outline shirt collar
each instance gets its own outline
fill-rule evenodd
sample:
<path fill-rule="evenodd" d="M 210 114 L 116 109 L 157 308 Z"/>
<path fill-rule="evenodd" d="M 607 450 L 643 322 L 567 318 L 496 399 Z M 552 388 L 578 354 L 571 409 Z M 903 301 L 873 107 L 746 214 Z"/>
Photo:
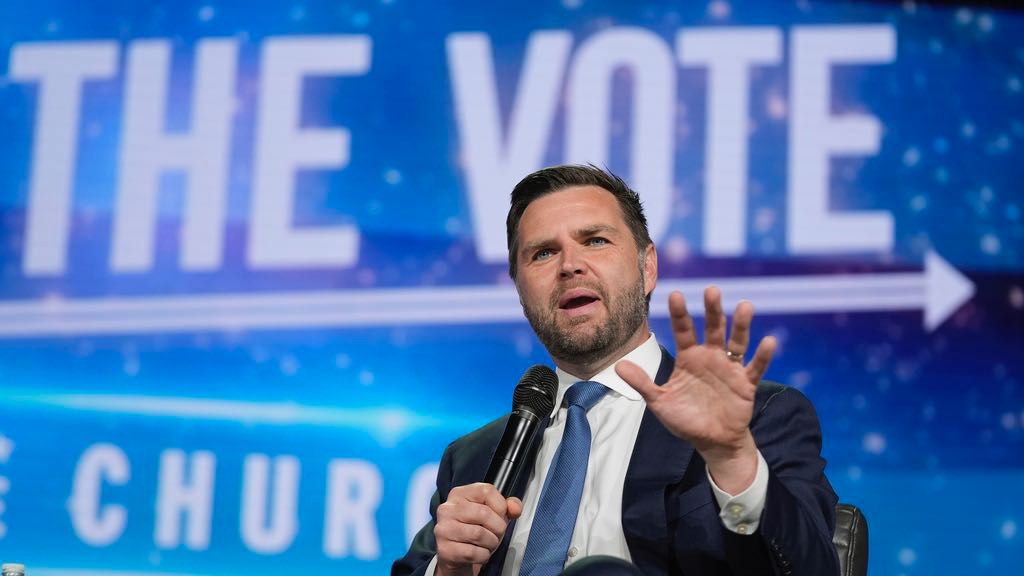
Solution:
<path fill-rule="evenodd" d="M 614 370 L 615 365 L 622 360 L 629 360 L 641 367 L 653 381 L 660 366 L 661 360 L 661 350 L 655 337 L 652 332 L 647 340 L 620 359 L 589 379 L 602 384 L 618 395 L 632 401 L 642 401 L 640 394 L 625 382 Z M 572 375 L 559 368 L 555 368 L 559 383 L 554 412 L 561 406 L 564 395 L 569 387 L 582 379 Z"/>

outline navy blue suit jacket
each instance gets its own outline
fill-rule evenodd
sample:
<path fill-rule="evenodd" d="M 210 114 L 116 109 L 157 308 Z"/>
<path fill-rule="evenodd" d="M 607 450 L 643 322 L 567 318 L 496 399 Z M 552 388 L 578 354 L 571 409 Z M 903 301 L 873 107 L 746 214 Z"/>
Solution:
<path fill-rule="evenodd" d="M 778 384 L 762 382 L 757 390 L 751 428 L 755 441 L 769 468 L 767 499 L 758 530 L 752 535 L 738 535 L 724 528 L 703 461 L 691 444 L 670 434 L 648 409 L 643 417 L 625 479 L 622 509 L 622 525 L 633 562 L 645 575 L 689 575 L 766 574 L 818 576 L 839 574 L 838 558 L 832 543 L 837 498 L 824 473 L 825 461 L 820 457 L 821 440 L 820 427 L 812 404 L 798 391 Z M 423 574 L 436 549 L 433 531 L 437 508 L 453 487 L 481 481 L 508 419 L 507 415 L 451 443 L 445 451 L 438 471 L 437 490 L 431 502 L 431 520 L 416 536 L 407 554 L 393 564 L 392 575 Z M 510 523 L 502 543 L 480 575 L 500 575 L 514 525 Z M 662 383 L 671 375 L 673 360 L 665 350 L 655 382 Z M 522 473 L 513 493 L 522 498 L 529 472 Z M 534 451 L 542 434 L 537 434 Z"/>

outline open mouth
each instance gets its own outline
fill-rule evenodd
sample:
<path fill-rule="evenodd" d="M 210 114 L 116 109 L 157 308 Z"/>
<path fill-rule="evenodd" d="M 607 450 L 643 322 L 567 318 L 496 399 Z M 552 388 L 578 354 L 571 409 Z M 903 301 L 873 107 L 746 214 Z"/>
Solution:
<path fill-rule="evenodd" d="M 570 310 L 580 308 L 598 300 L 596 297 L 586 296 L 581 296 L 570 299 L 560 306 L 560 308 Z"/>
<path fill-rule="evenodd" d="M 592 290 L 581 288 L 574 288 L 563 293 L 559 299 L 558 304 L 559 309 L 571 312 L 576 311 L 580 311 L 597 302 L 601 299 L 598 293 Z"/>

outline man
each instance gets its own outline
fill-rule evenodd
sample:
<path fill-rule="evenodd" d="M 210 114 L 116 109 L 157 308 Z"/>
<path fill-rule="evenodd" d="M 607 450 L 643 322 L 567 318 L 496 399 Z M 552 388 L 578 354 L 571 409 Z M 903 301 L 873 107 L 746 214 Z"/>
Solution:
<path fill-rule="evenodd" d="M 432 521 L 417 535 L 408 554 L 393 565 L 392 574 L 552 574 L 588 556 L 605 555 L 630 561 L 642 574 L 789 574 L 818 576 L 839 573 L 832 542 L 836 497 L 823 472 L 819 423 L 811 405 L 797 390 L 760 381 L 777 345 L 771 336 L 761 340 L 745 366 L 753 308 L 748 301 L 737 305 L 729 338 L 718 289 L 706 289 L 704 343 L 700 344 L 682 295 L 674 292 L 668 302 L 676 349 L 674 359 L 658 345 L 648 326 L 649 299 L 657 280 L 657 256 L 638 197 L 620 178 L 592 166 L 562 166 L 535 171 L 514 187 L 508 220 L 509 272 L 516 284 L 524 313 L 558 368 L 559 385 L 555 409 L 535 449 L 535 467 L 507 499 L 482 480 L 507 417 L 454 441 L 444 453 L 431 506 Z M 577 400 L 562 402 L 587 386 L 598 390 L 586 405 Z M 582 442 L 582 466 L 569 462 Z"/>

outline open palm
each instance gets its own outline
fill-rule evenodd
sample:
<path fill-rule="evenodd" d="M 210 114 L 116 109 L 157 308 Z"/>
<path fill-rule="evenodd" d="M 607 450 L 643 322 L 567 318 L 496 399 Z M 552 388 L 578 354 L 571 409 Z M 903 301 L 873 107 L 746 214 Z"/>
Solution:
<path fill-rule="evenodd" d="M 619 375 L 645 398 L 649 408 L 666 428 L 675 435 L 688 441 L 709 461 L 718 456 L 727 457 L 754 445 L 749 429 L 756 389 L 775 351 L 776 343 L 772 336 L 761 340 L 750 362 L 744 366 L 742 359 L 748 348 L 753 310 L 751 302 L 741 301 L 734 312 L 732 330 L 726 342 L 726 318 L 722 309 L 720 289 L 711 286 L 704 291 L 705 317 L 704 343 L 700 345 L 682 293 L 674 292 L 669 296 L 669 308 L 673 333 L 676 344 L 675 366 L 669 380 L 661 386 L 655 385 L 643 370 L 631 362 L 621 362 L 615 367 Z"/>

